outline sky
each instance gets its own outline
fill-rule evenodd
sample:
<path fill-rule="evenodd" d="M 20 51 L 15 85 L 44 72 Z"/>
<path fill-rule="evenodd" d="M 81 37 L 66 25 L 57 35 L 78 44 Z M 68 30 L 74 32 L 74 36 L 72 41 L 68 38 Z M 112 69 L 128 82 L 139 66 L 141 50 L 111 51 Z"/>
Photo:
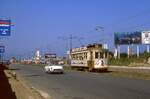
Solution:
<path fill-rule="evenodd" d="M 66 55 L 66 52 L 69 48 L 69 38 L 71 34 L 74 38 L 72 41 L 73 47 L 79 47 L 91 43 L 107 43 L 110 50 L 114 50 L 114 32 L 120 32 L 146 30 L 150 30 L 150 19 L 149 21 L 150 13 L 150 0 L 0 0 L 0 19 L 11 19 L 13 25 L 11 29 L 11 37 L 0 37 L 1 44 L 5 45 L 6 49 L 5 56 L 16 56 L 25 57 L 30 56 L 34 54 L 36 50 L 40 50 L 42 54 L 48 52 L 59 54 L 58 55 L 62 56 Z M 103 30 L 99 28 L 97 31 L 96 27 L 103 27 Z"/>

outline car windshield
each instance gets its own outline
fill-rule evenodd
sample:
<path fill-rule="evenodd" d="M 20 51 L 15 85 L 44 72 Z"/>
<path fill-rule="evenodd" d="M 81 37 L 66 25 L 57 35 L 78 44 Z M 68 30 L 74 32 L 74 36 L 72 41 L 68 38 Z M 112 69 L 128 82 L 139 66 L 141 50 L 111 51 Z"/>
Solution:
<path fill-rule="evenodd" d="M 54 65 L 58 65 L 58 62 L 47 62 L 47 65 L 51 65 L 50 66 Z"/>

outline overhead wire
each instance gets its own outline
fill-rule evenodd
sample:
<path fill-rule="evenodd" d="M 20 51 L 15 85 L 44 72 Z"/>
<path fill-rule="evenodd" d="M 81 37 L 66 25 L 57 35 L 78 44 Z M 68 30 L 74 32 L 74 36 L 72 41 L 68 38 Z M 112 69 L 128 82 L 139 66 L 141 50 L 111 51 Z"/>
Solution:
<path fill-rule="evenodd" d="M 124 19 L 121 19 L 114 23 L 109 25 L 108 27 L 114 28 L 115 27 L 116 29 L 116 27 L 121 25 L 122 23 L 126 23 L 132 21 L 130 20 L 134 20 L 139 17 L 143 16 L 150 15 L 149 11 L 150 12 L 149 8 L 148 10 L 143 11 L 136 14 L 128 17 Z M 109 29 L 111 28 L 107 28 Z"/>

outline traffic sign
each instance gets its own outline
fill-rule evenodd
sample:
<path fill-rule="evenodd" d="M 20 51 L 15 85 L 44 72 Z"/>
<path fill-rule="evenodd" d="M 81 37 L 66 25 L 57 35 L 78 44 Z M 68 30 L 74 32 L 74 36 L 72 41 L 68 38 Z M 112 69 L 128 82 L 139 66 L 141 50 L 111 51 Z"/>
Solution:
<path fill-rule="evenodd" d="M 0 46 L 0 53 L 4 53 L 5 51 L 5 46 Z"/>
<path fill-rule="evenodd" d="M 10 36 L 11 32 L 11 20 L 0 20 L 0 36 Z"/>

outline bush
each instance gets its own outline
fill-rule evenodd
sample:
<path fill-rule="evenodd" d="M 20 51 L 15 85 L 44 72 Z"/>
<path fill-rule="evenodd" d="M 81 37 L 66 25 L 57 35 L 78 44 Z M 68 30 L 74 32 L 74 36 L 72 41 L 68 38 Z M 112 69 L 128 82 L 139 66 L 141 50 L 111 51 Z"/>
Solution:
<path fill-rule="evenodd" d="M 129 58 L 127 58 L 127 54 L 124 53 L 120 54 L 120 59 L 110 58 L 108 61 L 108 65 L 112 65 L 123 66 L 128 66 L 133 63 L 147 63 L 148 58 L 150 57 L 150 53 L 145 52 L 139 55 L 141 56 L 138 58 L 137 59 L 136 55 L 133 55 Z"/>
<path fill-rule="evenodd" d="M 123 66 L 128 65 L 131 63 L 131 62 L 132 61 L 127 58 L 123 58 L 117 59 L 111 58 L 113 59 L 109 59 L 108 61 L 108 65 L 115 65 L 119 66 L 117 65 L 121 66 L 125 65 Z"/>

